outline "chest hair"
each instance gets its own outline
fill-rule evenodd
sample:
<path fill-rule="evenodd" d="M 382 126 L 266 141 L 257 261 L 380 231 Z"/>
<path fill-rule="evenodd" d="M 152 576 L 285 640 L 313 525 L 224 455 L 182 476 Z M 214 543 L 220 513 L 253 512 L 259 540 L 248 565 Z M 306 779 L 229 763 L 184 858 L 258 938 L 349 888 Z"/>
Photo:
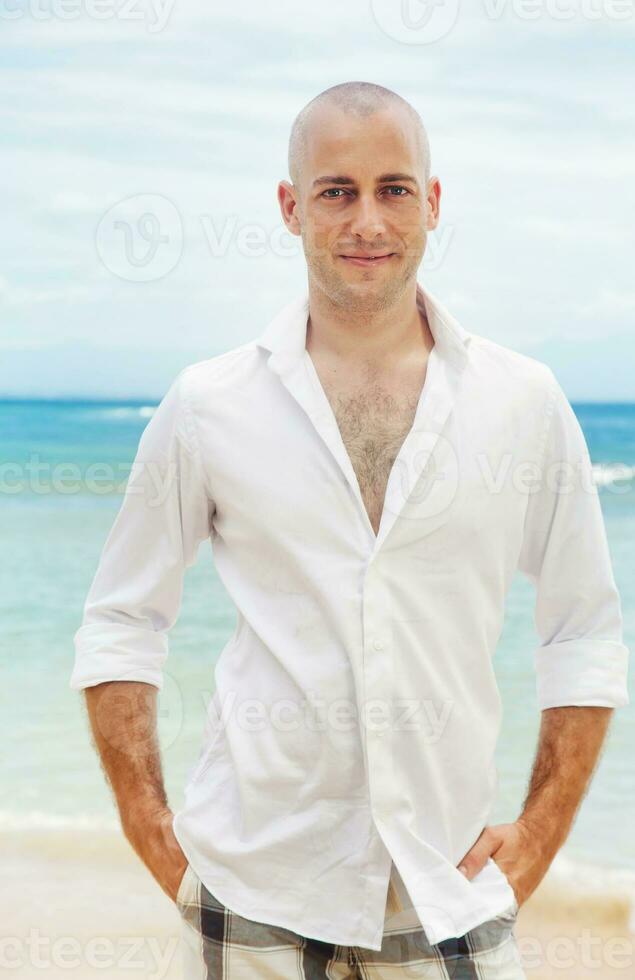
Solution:
<path fill-rule="evenodd" d="M 328 378 L 322 383 L 338 424 L 342 440 L 348 452 L 373 529 L 377 533 L 382 511 L 388 479 L 395 460 L 406 437 L 412 426 L 423 382 L 420 370 L 415 377 L 403 379 L 398 388 L 393 381 L 389 386 L 375 372 L 368 372 L 362 382 L 345 384 Z"/>

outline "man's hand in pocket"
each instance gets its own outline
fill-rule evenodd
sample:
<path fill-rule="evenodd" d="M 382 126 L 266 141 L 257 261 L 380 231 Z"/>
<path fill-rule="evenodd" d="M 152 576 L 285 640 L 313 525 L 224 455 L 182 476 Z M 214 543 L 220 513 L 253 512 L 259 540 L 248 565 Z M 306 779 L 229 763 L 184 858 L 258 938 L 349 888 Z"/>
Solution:
<path fill-rule="evenodd" d="M 547 852 L 539 835 L 535 833 L 520 819 L 512 823 L 489 825 L 485 827 L 476 841 L 458 864 L 458 868 L 470 880 L 480 872 L 491 856 L 508 880 L 520 907 L 538 886 L 548 869 L 553 857 L 552 852 Z"/>
<path fill-rule="evenodd" d="M 173 814 L 168 807 L 148 812 L 139 810 L 135 815 L 129 815 L 123 824 L 124 833 L 134 849 L 168 897 L 174 902 L 187 867 L 188 861 L 177 840 L 172 828 Z"/>

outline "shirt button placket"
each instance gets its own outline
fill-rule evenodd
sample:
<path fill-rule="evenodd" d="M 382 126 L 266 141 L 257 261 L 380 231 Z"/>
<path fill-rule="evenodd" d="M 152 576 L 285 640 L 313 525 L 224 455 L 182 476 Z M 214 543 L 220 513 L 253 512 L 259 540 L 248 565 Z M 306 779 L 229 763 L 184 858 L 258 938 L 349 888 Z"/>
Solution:
<path fill-rule="evenodd" d="M 364 634 L 365 638 L 364 663 L 364 673 L 363 736 L 366 742 L 369 770 L 369 791 L 373 810 L 383 815 L 392 809 L 390 800 L 391 796 L 391 740 L 385 736 L 390 731 L 393 715 L 392 701 L 393 695 L 393 665 L 390 653 L 391 638 L 388 634 L 389 624 L 384 611 L 390 608 L 381 577 L 376 557 L 368 564 L 364 585 Z"/>

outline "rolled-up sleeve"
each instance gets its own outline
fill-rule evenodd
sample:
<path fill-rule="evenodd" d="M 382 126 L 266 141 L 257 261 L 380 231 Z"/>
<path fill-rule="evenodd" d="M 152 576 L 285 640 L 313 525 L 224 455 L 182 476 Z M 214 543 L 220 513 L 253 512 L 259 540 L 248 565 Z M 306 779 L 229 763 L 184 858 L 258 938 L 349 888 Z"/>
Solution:
<path fill-rule="evenodd" d="M 162 688 L 162 665 L 168 654 L 167 632 L 175 624 L 181 604 L 185 570 L 196 561 L 199 544 L 210 535 L 214 505 L 205 482 L 195 420 L 187 395 L 187 367 L 176 376 L 141 435 L 121 506 L 107 537 L 84 606 L 82 622 L 74 637 L 75 661 L 70 680 L 71 689 L 78 690 L 110 680 L 143 681 Z"/>
<path fill-rule="evenodd" d="M 536 587 L 534 620 L 540 643 L 534 654 L 539 709 L 570 705 L 619 707 L 629 704 L 627 684 L 628 650 L 623 641 L 623 624 L 620 599 L 614 578 L 598 490 L 593 478 L 590 455 L 580 424 L 553 372 L 548 368 L 549 391 L 546 398 L 539 478 L 528 498 L 524 532 L 518 567 Z"/>

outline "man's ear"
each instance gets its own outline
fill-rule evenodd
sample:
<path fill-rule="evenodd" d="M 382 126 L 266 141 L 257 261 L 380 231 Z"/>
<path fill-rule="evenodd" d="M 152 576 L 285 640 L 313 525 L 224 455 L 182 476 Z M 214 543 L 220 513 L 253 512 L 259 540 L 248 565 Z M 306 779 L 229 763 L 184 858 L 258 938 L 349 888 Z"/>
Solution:
<path fill-rule="evenodd" d="M 427 230 L 432 230 L 436 228 L 439 222 L 440 210 L 441 186 L 439 179 L 432 176 L 428 182 L 427 193 L 427 211 L 426 224 Z"/>
<path fill-rule="evenodd" d="M 286 227 L 293 234 L 299 236 L 301 233 L 301 226 L 300 217 L 298 213 L 299 199 L 299 193 L 297 187 L 286 180 L 281 180 L 278 186 L 277 195 L 282 217 Z"/>

